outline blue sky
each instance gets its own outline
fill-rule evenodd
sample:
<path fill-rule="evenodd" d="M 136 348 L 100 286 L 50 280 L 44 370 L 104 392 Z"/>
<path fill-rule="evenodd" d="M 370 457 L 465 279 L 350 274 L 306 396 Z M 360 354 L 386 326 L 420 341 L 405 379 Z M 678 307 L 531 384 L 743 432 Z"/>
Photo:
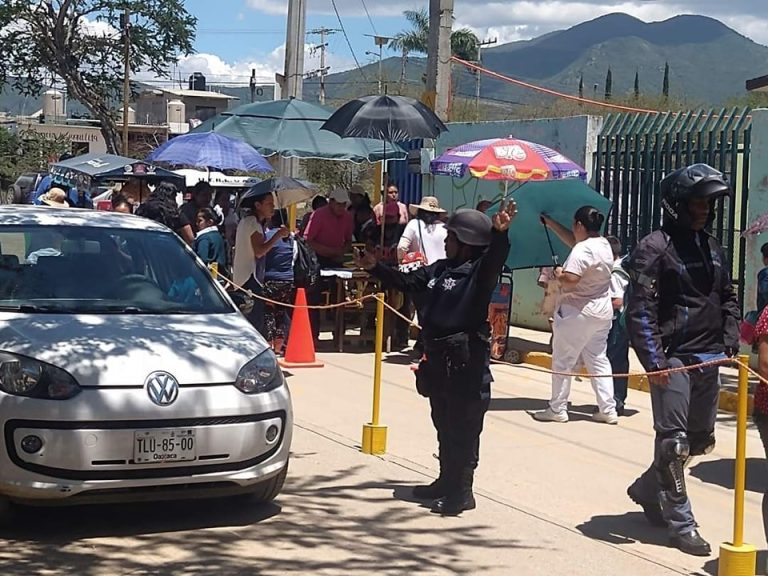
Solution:
<path fill-rule="evenodd" d="M 497 39 L 504 42 L 531 38 L 553 30 L 562 29 L 610 12 L 626 12 L 647 21 L 662 20 L 681 13 L 706 15 L 719 19 L 746 36 L 768 45 L 768 21 L 764 8 L 765 0 L 594 0 L 455 0 L 455 26 L 468 26 L 480 37 Z M 176 75 L 185 77 L 194 71 L 203 71 L 210 81 L 246 85 L 253 67 L 262 81 L 271 82 L 276 71 L 282 71 L 287 0 L 185 0 L 186 8 L 199 19 L 195 55 L 180 60 Z M 363 64 L 375 60 L 365 52 L 377 49 L 365 34 L 393 35 L 407 26 L 402 14 L 403 10 L 427 6 L 429 0 L 334 0 L 357 59 Z M 306 0 L 308 7 L 307 30 L 320 27 L 339 28 L 339 22 L 333 10 L 332 0 Z M 329 63 L 333 73 L 354 67 L 353 57 L 342 34 L 338 33 L 329 38 Z M 306 70 L 318 68 L 318 59 L 307 54 Z M 319 42 L 318 37 L 308 36 L 307 43 Z"/>

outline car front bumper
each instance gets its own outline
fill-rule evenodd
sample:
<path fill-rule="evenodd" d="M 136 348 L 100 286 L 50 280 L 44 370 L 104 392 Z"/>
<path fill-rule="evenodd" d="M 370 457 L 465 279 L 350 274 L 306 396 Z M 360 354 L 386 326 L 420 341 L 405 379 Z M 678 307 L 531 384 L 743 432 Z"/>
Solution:
<path fill-rule="evenodd" d="M 0 494 L 14 500 L 44 504 L 64 503 L 94 500 L 132 500 L 155 496 L 164 499 L 174 494 L 246 492 L 251 487 L 280 473 L 287 465 L 292 435 L 292 409 L 287 385 L 264 394 L 246 395 L 231 385 L 183 387 L 173 406 L 162 407 L 151 404 L 144 388 L 85 389 L 75 398 L 64 401 L 48 401 L 4 395 L 0 396 L 0 420 L 2 424 L 4 448 L 0 453 Z M 135 456 L 137 434 L 158 431 L 186 431 L 195 436 L 194 460 L 179 462 L 137 463 Z M 31 455 L 21 448 L 22 438 L 35 435 L 42 440 L 43 448 Z"/>

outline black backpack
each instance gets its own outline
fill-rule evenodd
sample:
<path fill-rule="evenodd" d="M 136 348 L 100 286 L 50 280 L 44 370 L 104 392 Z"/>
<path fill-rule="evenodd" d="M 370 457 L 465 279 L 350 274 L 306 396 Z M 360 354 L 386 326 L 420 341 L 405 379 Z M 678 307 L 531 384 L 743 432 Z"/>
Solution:
<path fill-rule="evenodd" d="M 312 286 L 317 283 L 320 277 L 320 263 L 314 250 L 309 246 L 304 238 L 297 236 L 294 238 L 295 244 L 295 254 L 293 266 L 294 280 L 295 287 L 307 288 Z"/>

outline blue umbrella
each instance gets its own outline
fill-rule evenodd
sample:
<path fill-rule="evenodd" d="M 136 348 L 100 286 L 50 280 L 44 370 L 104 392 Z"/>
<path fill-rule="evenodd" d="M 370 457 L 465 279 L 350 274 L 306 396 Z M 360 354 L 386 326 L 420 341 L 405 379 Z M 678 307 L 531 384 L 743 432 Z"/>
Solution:
<path fill-rule="evenodd" d="M 241 141 L 212 132 L 205 133 L 192 133 L 176 137 L 168 141 L 153 151 L 147 156 L 148 160 L 176 165 L 184 165 L 215 168 L 221 170 L 231 169 L 247 172 L 273 172 L 273 168 L 265 158 L 252 147 Z"/>

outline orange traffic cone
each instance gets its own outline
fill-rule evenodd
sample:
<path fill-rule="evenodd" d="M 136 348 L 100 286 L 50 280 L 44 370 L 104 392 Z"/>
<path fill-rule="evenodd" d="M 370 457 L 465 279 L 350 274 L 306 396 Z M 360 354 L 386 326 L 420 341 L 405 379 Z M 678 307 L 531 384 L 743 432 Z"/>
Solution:
<path fill-rule="evenodd" d="M 284 368 L 311 368 L 324 367 L 323 363 L 316 360 L 314 345 L 305 292 L 305 288 L 298 288 L 291 324 L 285 356 L 279 363 Z"/>

